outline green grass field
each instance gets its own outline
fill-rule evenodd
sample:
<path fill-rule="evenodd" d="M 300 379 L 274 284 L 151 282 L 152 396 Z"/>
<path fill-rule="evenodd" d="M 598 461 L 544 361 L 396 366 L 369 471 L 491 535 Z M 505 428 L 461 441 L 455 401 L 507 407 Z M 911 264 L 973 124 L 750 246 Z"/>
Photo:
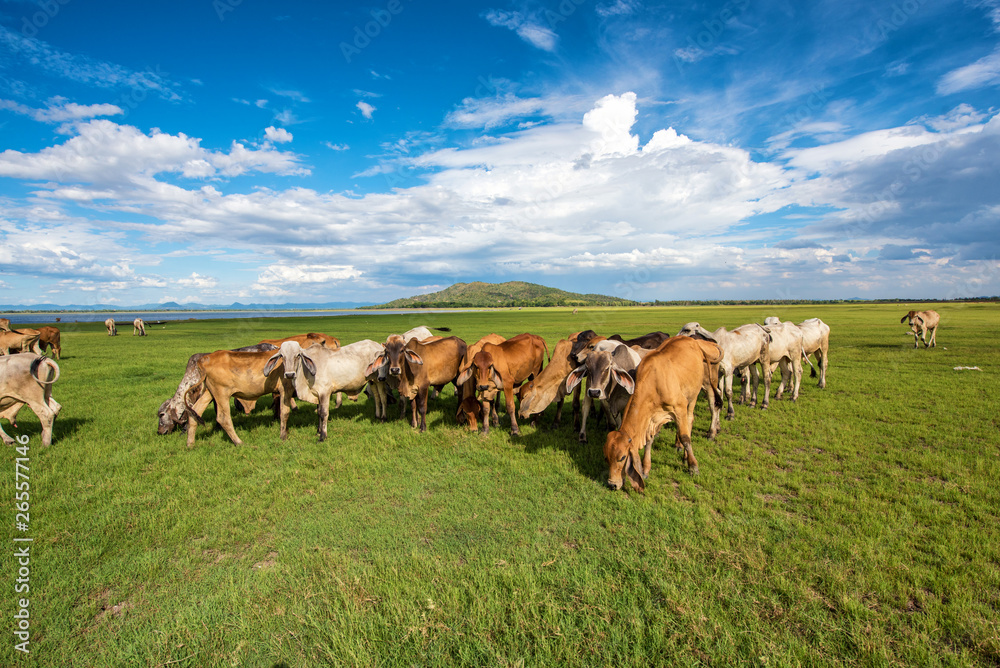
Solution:
<path fill-rule="evenodd" d="M 1000 661 L 1000 307 L 995 304 L 942 304 L 937 349 L 915 349 L 899 319 L 910 306 L 691 307 L 591 310 L 550 309 L 289 319 L 186 321 L 148 327 L 149 337 L 106 337 L 102 324 L 62 324 L 64 357 L 54 396 L 63 405 L 51 448 L 41 448 L 38 422 L 26 407 L 11 434 L 28 434 L 30 441 L 30 531 L 15 532 L 15 451 L 9 447 L 1 478 L 5 489 L 1 665 L 78 666 L 560 665 L 997 665 Z M 501 427 L 484 437 L 456 426 L 453 390 L 429 404 L 427 434 L 418 434 L 403 420 L 378 425 L 365 398 L 331 412 L 328 441 L 318 443 L 313 405 L 301 403 L 283 443 L 268 409 L 233 418 L 245 445 L 236 448 L 210 418 L 189 450 L 183 434 L 156 435 L 156 409 L 175 390 L 189 355 L 307 331 L 322 331 L 348 342 L 402 331 L 418 324 L 449 328 L 470 343 L 488 333 L 539 333 L 550 344 L 581 328 L 635 335 L 697 320 L 710 329 L 762 320 L 771 314 L 796 322 L 817 315 L 833 327 L 827 390 L 805 375 L 799 402 L 773 401 L 768 411 L 740 407 L 714 443 L 706 440 L 708 408 L 699 401 L 694 447 L 702 472 L 692 479 L 674 450 L 672 426 L 657 438 L 646 494 L 606 489 L 602 431 L 591 420 L 589 445 L 578 445 L 567 411 L 562 428 L 551 430 L 553 407 L 537 429 L 524 424 L 518 440 Z M 31 535 L 30 594 L 16 594 L 15 536 Z M 30 656 L 14 650 L 17 600 L 30 598 Z"/>

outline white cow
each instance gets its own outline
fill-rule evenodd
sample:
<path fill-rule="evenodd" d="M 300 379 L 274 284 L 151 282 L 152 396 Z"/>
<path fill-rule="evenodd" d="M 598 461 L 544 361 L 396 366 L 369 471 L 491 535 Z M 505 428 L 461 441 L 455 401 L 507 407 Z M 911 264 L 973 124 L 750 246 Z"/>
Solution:
<path fill-rule="evenodd" d="M 39 419 L 42 427 L 42 444 L 46 446 L 51 445 L 54 420 L 62 406 L 52 398 L 52 386 L 60 376 L 59 365 L 51 359 L 30 353 L 19 353 L 0 358 L 0 418 L 5 418 L 16 428 L 16 415 L 26 403 Z M 0 428 L 0 440 L 11 446 L 15 441 Z"/>

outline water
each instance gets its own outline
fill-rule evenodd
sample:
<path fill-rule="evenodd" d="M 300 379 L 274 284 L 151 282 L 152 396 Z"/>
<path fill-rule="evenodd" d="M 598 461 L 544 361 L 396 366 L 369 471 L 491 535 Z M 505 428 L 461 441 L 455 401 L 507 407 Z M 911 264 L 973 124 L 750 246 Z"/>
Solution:
<path fill-rule="evenodd" d="M 66 323 L 103 322 L 111 316 L 119 323 L 130 324 L 137 317 L 147 322 L 198 319 L 248 319 L 294 317 L 319 317 L 352 315 L 403 314 L 442 312 L 438 309 L 423 309 L 415 310 L 407 309 L 403 310 L 353 311 L 349 310 L 335 311 L 267 311 L 259 310 L 237 311 L 174 311 L 116 312 L 28 313 L 0 314 L 10 320 L 12 327 L 22 324 L 45 324 L 49 323 L 57 325 Z M 61 319 L 57 324 L 56 318 Z"/>

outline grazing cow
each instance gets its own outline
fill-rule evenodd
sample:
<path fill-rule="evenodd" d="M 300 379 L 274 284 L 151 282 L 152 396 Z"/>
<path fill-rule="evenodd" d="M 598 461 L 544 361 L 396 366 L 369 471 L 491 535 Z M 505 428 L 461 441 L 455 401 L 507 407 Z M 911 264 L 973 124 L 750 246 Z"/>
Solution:
<path fill-rule="evenodd" d="M 287 423 L 291 408 L 291 401 L 294 390 L 290 379 L 285 378 L 281 359 L 273 361 L 271 351 L 249 352 L 234 352 L 222 350 L 207 354 L 196 362 L 200 380 L 185 392 L 184 399 L 188 414 L 187 446 L 193 447 L 197 424 L 205 424 L 202 415 L 209 404 L 214 400 L 216 404 L 216 420 L 235 445 L 243 443 L 235 431 L 230 413 L 229 401 L 232 397 L 243 399 L 256 399 L 266 394 L 278 394 L 278 409 L 280 421 L 280 439 L 287 440 Z"/>
<path fill-rule="evenodd" d="M 43 326 L 38 329 L 40 334 L 39 343 L 41 349 L 44 353 L 47 349 L 51 350 L 57 360 L 61 358 L 61 334 L 58 328 L 51 326 Z"/>
<path fill-rule="evenodd" d="M 940 317 L 938 313 L 932 310 L 916 311 L 911 310 L 901 319 L 901 323 L 907 322 L 909 325 L 914 338 L 914 348 L 918 348 L 918 338 L 923 341 L 925 348 L 932 347 L 936 347 L 936 331 L 939 325 Z M 930 339 L 928 343 L 926 336 L 930 331 Z"/>
<path fill-rule="evenodd" d="M 604 444 L 604 455 L 609 467 L 608 486 L 613 490 L 621 489 L 623 473 L 629 477 L 634 488 L 643 492 L 650 470 L 652 442 L 662 425 L 674 421 L 677 427 L 676 446 L 681 451 L 691 474 L 698 474 L 698 464 L 693 452 L 691 437 L 696 401 L 701 390 L 708 386 L 708 398 L 713 415 L 713 428 L 722 405 L 718 366 L 723 360 L 724 355 L 718 345 L 708 341 L 679 336 L 671 339 L 645 358 L 637 370 L 634 393 L 626 408 L 620 428 L 609 433 Z M 645 448 L 644 454 L 640 458 L 639 450 Z"/>
<path fill-rule="evenodd" d="M 591 404 L 605 402 L 605 412 L 609 422 L 614 423 L 614 429 L 621 425 L 621 417 L 634 389 L 634 373 L 640 361 L 637 353 L 621 342 L 607 340 L 600 343 L 605 344 L 614 344 L 614 348 L 609 350 L 606 346 L 589 351 L 583 364 L 572 371 L 566 381 L 566 393 L 570 392 L 586 378 L 587 382 L 587 389 L 582 407 L 581 426 L 577 436 L 580 443 L 587 443 L 586 424 Z"/>
<path fill-rule="evenodd" d="M 566 380 L 575 367 L 569 358 L 574 343 L 568 339 L 561 339 L 553 349 L 550 361 L 535 378 L 521 387 L 518 415 L 523 419 L 535 419 L 554 401 L 558 403 L 553 427 L 559 427 L 564 398 L 568 393 L 566 387 Z"/>
<path fill-rule="evenodd" d="M 162 403 L 158 410 L 158 435 L 165 435 L 171 433 L 177 428 L 186 426 L 188 422 L 188 414 L 184 396 L 188 389 L 200 382 L 202 377 L 196 362 L 210 353 L 198 353 L 190 356 L 186 366 L 185 373 L 180 382 L 174 395 Z M 277 346 L 271 344 L 263 343 L 234 350 L 230 352 L 255 352 L 276 350 Z M 237 398 L 236 402 L 246 415 L 252 412 L 256 404 L 256 399 L 243 399 Z"/>
<path fill-rule="evenodd" d="M 340 347 L 340 342 L 337 338 L 321 333 L 308 333 L 276 339 L 265 339 L 259 343 L 269 343 L 279 348 L 285 341 L 294 341 L 300 344 L 303 348 L 308 347 L 316 343 L 321 343 L 330 349 L 334 350 Z"/>
<path fill-rule="evenodd" d="M 0 318 L 0 331 L 10 331 L 10 320 L 6 318 Z"/>
<path fill-rule="evenodd" d="M 40 344 L 40 331 L 28 328 L 12 330 L 0 332 L 0 355 L 6 355 L 10 353 L 32 352 L 38 355 L 42 355 L 43 351 Z"/>
<path fill-rule="evenodd" d="M 140 318 L 136 318 L 133 322 L 133 337 L 137 334 L 140 336 L 146 336 L 145 325 L 144 321 Z"/>
<path fill-rule="evenodd" d="M 390 335 L 382 351 L 365 371 L 366 376 L 383 378 L 399 392 L 401 398 L 413 401 L 411 425 L 422 432 L 426 432 L 426 413 L 429 388 L 454 383 L 457 391 L 460 384 L 456 382 L 461 364 L 467 349 L 466 343 L 460 338 L 453 336 L 426 343 L 413 339 L 405 343 L 401 335 Z"/>
<path fill-rule="evenodd" d="M 482 348 L 473 358 L 470 365 L 462 370 L 458 380 L 459 386 L 474 379 L 476 392 L 480 400 L 484 424 L 483 433 L 488 434 L 493 401 L 500 390 L 504 393 L 507 409 L 511 422 L 511 435 L 520 435 L 516 419 L 515 392 L 520 385 L 541 371 L 548 351 L 543 338 L 536 335 L 523 333 L 499 344 L 485 343 Z"/>
<path fill-rule="evenodd" d="M 52 397 L 52 386 L 59 377 L 60 371 L 56 362 L 48 358 L 30 353 L 20 353 L 7 356 L 0 360 L 0 418 L 5 418 L 16 428 L 16 415 L 25 404 L 36 414 L 42 426 L 42 446 L 51 446 L 54 421 L 61 408 L 60 404 Z M 0 440 L 11 446 L 15 441 L 0 428 Z"/>
<path fill-rule="evenodd" d="M 106 328 L 109 336 L 116 336 L 117 334 L 116 324 L 113 318 L 107 318 L 104 322 Z"/>
<path fill-rule="evenodd" d="M 718 369 L 724 378 L 724 390 L 728 403 L 726 419 L 731 420 L 735 415 L 732 398 L 733 375 L 749 367 L 752 385 L 752 392 L 744 385 L 741 401 L 749 401 L 750 406 L 756 406 L 759 375 L 756 364 L 760 364 L 760 372 L 763 376 L 765 389 L 762 409 L 768 408 L 771 379 L 769 349 L 771 335 L 758 324 L 743 325 L 730 332 L 723 326 L 713 332 L 709 332 L 696 322 L 689 322 L 681 330 L 677 336 L 685 336 L 717 343 L 723 352 L 723 359 Z"/>
<path fill-rule="evenodd" d="M 360 394 L 368 381 L 366 369 L 383 350 L 383 345 L 367 339 L 332 350 L 321 344 L 317 343 L 303 349 L 297 341 L 285 341 L 270 359 L 269 364 L 275 364 L 280 360 L 283 364 L 285 377 L 293 382 L 296 397 L 301 400 L 317 404 L 319 416 L 318 435 L 321 442 L 327 438 L 330 396 L 334 393 L 345 392 L 352 396 Z M 265 372 L 270 370 L 265 366 Z"/>
<path fill-rule="evenodd" d="M 774 370 L 780 366 L 781 378 L 776 394 L 776 399 L 781 399 L 787 382 L 792 391 L 791 400 L 797 401 L 801 382 L 802 368 L 801 361 L 805 354 L 803 348 L 803 335 L 798 326 L 790 322 L 777 322 L 772 324 L 767 324 L 763 327 L 771 336 L 768 351 L 770 362 L 770 371 L 773 375 Z"/>
<path fill-rule="evenodd" d="M 460 392 L 461 402 L 456 417 L 459 423 L 466 423 L 471 431 L 478 430 L 478 418 L 481 412 L 480 402 L 476 400 L 476 389 L 474 379 L 470 379 L 464 383 L 460 384 Z M 483 337 L 478 341 L 468 347 L 460 368 L 465 369 L 470 367 L 473 359 L 486 343 L 497 344 L 503 343 L 506 339 L 498 334 L 492 333 Z M 499 424 L 499 418 L 493 405 L 491 413 L 487 418 L 495 426 Z"/>

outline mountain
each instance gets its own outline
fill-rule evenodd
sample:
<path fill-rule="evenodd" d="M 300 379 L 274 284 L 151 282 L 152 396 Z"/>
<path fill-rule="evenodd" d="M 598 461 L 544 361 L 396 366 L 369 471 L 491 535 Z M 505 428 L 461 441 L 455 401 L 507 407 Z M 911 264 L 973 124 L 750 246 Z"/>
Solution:
<path fill-rule="evenodd" d="M 573 293 L 536 284 L 518 281 L 495 284 L 482 282 L 458 283 L 438 292 L 414 296 L 367 308 L 397 309 L 406 308 L 445 308 L 449 307 L 472 308 L 538 306 L 605 306 L 634 305 L 636 302 L 606 295 Z"/>

